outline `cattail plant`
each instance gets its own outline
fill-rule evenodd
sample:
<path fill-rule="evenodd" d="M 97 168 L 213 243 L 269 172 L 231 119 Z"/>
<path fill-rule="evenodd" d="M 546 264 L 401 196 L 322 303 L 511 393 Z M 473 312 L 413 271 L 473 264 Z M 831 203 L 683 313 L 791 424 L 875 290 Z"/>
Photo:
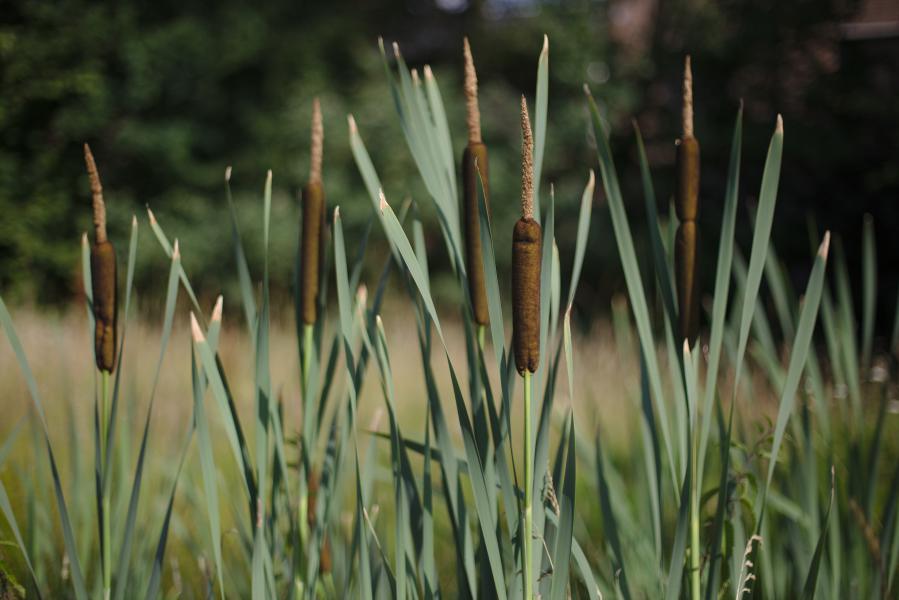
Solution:
<path fill-rule="evenodd" d="M 102 186 L 94 158 L 88 144 L 84 144 L 84 154 L 91 185 L 95 239 L 90 252 L 92 291 L 95 322 L 95 356 L 98 369 L 108 375 L 114 370 L 116 357 L 117 309 L 117 286 L 115 250 L 107 235 L 105 205 L 102 192 Z"/>
<path fill-rule="evenodd" d="M 110 414 L 109 395 L 109 377 L 115 367 L 116 356 L 117 302 L 117 278 L 115 249 L 107 237 L 106 222 L 106 213 L 99 173 L 89 145 L 84 143 L 84 155 L 91 186 L 95 237 L 90 253 L 92 299 L 95 322 L 95 361 L 101 374 L 102 388 L 99 421 L 100 471 L 103 475 L 99 491 L 102 517 L 100 528 L 104 598 L 109 598 L 111 587 L 111 547 L 109 486 L 106 481 L 106 468 L 109 445 L 108 435 Z"/>
<path fill-rule="evenodd" d="M 522 217 L 516 222 L 513 232 L 512 267 L 513 339 L 515 361 L 517 369 L 524 379 L 524 431 L 525 477 L 524 481 L 525 499 L 523 538 L 524 592 L 526 598 L 532 598 L 532 557 L 533 453 L 531 413 L 531 375 L 538 369 L 539 359 L 540 281 L 541 275 L 541 228 L 533 213 L 533 141 L 526 100 L 522 95 L 521 102 L 522 153 L 522 189 L 521 193 Z"/>
<path fill-rule="evenodd" d="M 478 195 L 479 176 L 483 185 L 485 204 L 489 213 L 488 149 L 482 140 L 477 91 L 477 77 L 467 36 L 463 44 L 464 62 L 464 91 L 466 103 L 466 119 L 468 134 L 468 142 L 462 154 L 463 211 L 467 274 L 474 321 L 478 325 L 479 339 L 483 338 L 484 327 L 488 324 L 489 318 L 484 269 L 481 249 L 480 222 Z"/>
<path fill-rule="evenodd" d="M 697 220 L 699 204 L 700 145 L 694 135 L 693 120 L 693 100 L 691 64 L 689 54 L 685 60 L 683 83 L 682 129 L 682 138 L 676 142 L 676 167 L 677 177 L 675 203 L 676 212 L 680 223 L 676 234 L 675 249 L 676 281 L 678 298 L 680 338 L 688 340 L 691 347 L 697 337 L 699 316 L 698 305 L 699 284 L 697 265 L 699 238 Z"/>
<path fill-rule="evenodd" d="M 300 315 L 307 338 L 311 336 L 312 327 L 317 321 L 317 300 L 319 288 L 319 279 L 320 253 L 324 215 L 324 192 L 322 180 L 323 132 L 321 109 L 317 97 L 313 102 L 311 137 L 310 170 L 308 181 L 302 192 L 303 205 L 302 209 L 303 215 L 300 266 Z M 304 378 L 309 375 L 305 372 Z"/>

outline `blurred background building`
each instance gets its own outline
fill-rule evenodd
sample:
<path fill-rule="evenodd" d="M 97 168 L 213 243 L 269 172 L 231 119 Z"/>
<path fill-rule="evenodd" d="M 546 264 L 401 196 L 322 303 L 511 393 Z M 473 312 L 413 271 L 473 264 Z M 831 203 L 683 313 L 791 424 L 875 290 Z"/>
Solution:
<path fill-rule="evenodd" d="M 376 40 L 397 41 L 411 66 L 430 64 L 440 84 L 459 153 L 465 140 L 461 86 L 461 37 L 470 37 L 480 80 L 483 135 L 491 150 L 491 176 L 501 266 L 508 260 L 508 228 L 517 209 L 519 138 L 516 98 L 523 92 L 533 99 L 537 59 L 545 32 L 550 40 L 549 122 L 543 186 L 555 184 L 561 257 L 570 257 L 578 198 L 594 162 L 581 87 L 586 81 L 604 107 L 638 237 L 644 229 L 631 119 L 637 120 L 646 141 L 659 203 L 667 213 L 680 108 L 679 85 L 684 54 L 692 54 L 695 80 L 696 130 L 703 147 L 701 221 L 706 247 L 714 253 L 734 118 L 741 98 L 745 105 L 741 221 L 748 221 L 776 113 L 783 113 L 786 126 L 784 165 L 773 239 L 797 283 L 804 281 L 812 246 L 808 231 L 830 228 L 840 235 L 850 266 L 859 260 L 861 223 L 865 212 L 875 216 L 882 297 L 880 314 L 892 314 L 899 273 L 899 25 L 899 4 L 892 0 L 674 0 L 391 0 L 223 2 L 123 0 L 119 2 L 6 0 L 0 19 L 0 283 L 4 296 L 53 305 L 66 302 L 78 291 L 79 235 L 90 227 L 89 192 L 80 145 L 90 141 L 103 175 L 113 235 L 122 254 L 132 213 L 145 222 L 144 206 L 149 204 L 170 235 L 180 237 L 191 279 L 210 296 L 235 285 L 223 185 L 224 167 L 234 165 L 233 184 L 249 249 L 261 245 L 261 192 L 266 169 L 274 169 L 273 279 L 288 297 L 298 220 L 297 192 L 307 174 L 310 101 L 320 95 L 325 113 L 325 185 L 330 205 L 340 204 L 351 237 L 372 213 L 347 145 L 346 115 L 353 112 L 390 198 L 418 200 L 435 233 L 430 204 L 405 145 L 386 82 Z M 589 253 L 578 301 L 585 319 L 594 315 L 623 284 L 613 236 L 598 185 Z M 167 264 L 147 229 L 143 230 L 137 287 L 151 293 Z M 441 245 L 433 234 L 434 270 L 446 265 Z"/>

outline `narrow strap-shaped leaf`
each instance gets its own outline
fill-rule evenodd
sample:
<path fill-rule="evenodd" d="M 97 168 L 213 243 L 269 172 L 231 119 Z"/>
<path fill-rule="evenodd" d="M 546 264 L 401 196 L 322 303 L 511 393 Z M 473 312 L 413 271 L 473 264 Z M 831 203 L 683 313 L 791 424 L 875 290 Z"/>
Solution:
<path fill-rule="evenodd" d="M 543 46 L 538 61 L 536 95 L 534 121 L 534 208 L 535 218 L 539 221 L 541 213 L 541 207 L 539 191 L 542 174 L 546 137 L 548 102 L 548 91 L 549 49 L 548 37 L 544 35 Z"/>
<path fill-rule="evenodd" d="M 600 434 L 597 434 L 595 444 L 597 476 L 597 486 L 599 490 L 600 507 L 603 519 L 604 530 L 613 554 L 613 566 L 619 581 L 623 597 L 627 600 L 631 598 L 626 568 L 623 559 L 623 552 L 618 525 L 610 495 L 606 475 L 606 457 L 602 450 L 602 443 L 600 439 Z M 682 502 L 681 510 L 686 509 L 686 503 Z"/>
<path fill-rule="evenodd" d="M 28 553 L 27 548 L 23 539 L 14 513 L 12 509 L 8 495 L 1 479 L 0 482 L 0 508 L 15 539 L 32 579 L 38 599 L 42 597 L 39 586 L 39 582 Z"/>
<path fill-rule="evenodd" d="M 1 296 L 0 298 L 0 325 L 4 330 L 16 357 L 17 361 L 25 379 L 31 397 L 42 427 L 44 441 L 48 452 L 53 479 L 56 502 L 62 526 L 66 552 L 70 561 L 72 581 L 77 600 L 87 600 L 88 596 L 77 553 L 74 535 L 65 501 L 55 457 L 50 443 L 49 430 L 36 382 L 26 358 L 19 338 L 16 332 L 10 315 Z"/>
<path fill-rule="evenodd" d="M 251 334 L 251 338 L 255 338 L 255 332 L 257 313 L 252 283 L 240 233 L 236 211 L 232 196 L 230 184 L 230 168 L 225 176 L 225 192 L 231 224 L 231 235 L 235 261 L 238 272 L 238 276 L 247 326 Z"/>
<path fill-rule="evenodd" d="M 783 148 L 783 130 L 778 120 L 779 125 L 772 136 L 763 172 L 755 223 L 751 254 L 742 306 L 738 343 L 735 361 L 735 379 L 733 395 L 735 399 L 742 372 L 744 358 L 757 299 L 770 239 L 780 173 Z"/>
<path fill-rule="evenodd" d="M 760 526 L 765 506 L 767 491 L 772 480 L 778 454 L 789 418 L 793 411 L 797 389 L 806 361 L 817 318 L 821 297 L 830 236 L 826 233 L 814 263 L 807 287 L 792 349 L 786 380 L 781 395 L 767 475 L 756 506 L 757 530 Z"/>
<path fill-rule="evenodd" d="M 550 600 L 562 600 L 565 596 L 568 586 L 573 534 L 573 525 L 575 506 L 576 461 L 575 436 L 571 415 L 569 415 L 568 429 L 570 429 L 564 478 L 561 483 L 561 494 L 558 498 L 560 514 L 559 524 L 556 536 L 556 542 L 554 554 L 554 569 L 550 594 Z M 568 336 L 570 341 L 570 332 Z"/>
<path fill-rule="evenodd" d="M 591 220 L 595 182 L 594 170 L 590 169 L 587 183 L 582 194 L 580 207 L 573 265 L 569 288 L 567 303 L 569 307 L 573 304 L 582 269 Z"/>
<path fill-rule="evenodd" d="M 671 323 L 677 323 L 677 308 L 675 304 L 674 286 L 669 269 L 667 268 L 668 260 L 664 246 L 658 215 L 658 209 L 648 161 L 645 151 L 642 134 L 635 119 L 633 125 L 637 142 L 638 154 L 644 198 L 645 210 L 646 210 L 654 268 L 664 306 L 668 319 Z"/>
<path fill-rule="evenodd" d="M 801 597 L 802 600 L 813 600 L 816 595 L 817 582 L 820 565 L 824 550 L 824 544 L 826 539 L 830 518 L 830 514 L 834 500 L 834 484 L 832 483 L 831 488 L 830 499 L 823 520 L 823 527 L 815 548 L 814 554 L 805 581 Z M 832 478 L 834 477 L 832 468 Z"/>
<path fill-rule="evenodd" d="M 175 254 L 170 268 L 164 311 L 164 316 L 159 355 L 157 361 L 138 457 L 133 480 L 122 543 L 118 554 L 116 574 L 116 600 L 122 600 L 126 589 L 133 538 L 143 478 L 143 471 L 152 415 L 159 378 L 169 339 L 171 334 L 179 284 L 180 256 Z"/>
<path fill-rule="evenodd" d="M 153 563 L 153 568 L 148 584 L 147 592 L 145 596 L 146 600 L 154 600 L 158 595 L 161 582 L 163 565 L 171 518 L 178 484 L 190 445 L 195 426 L 192 424 L 181 452 L 179 462 L 172 485 L 168 500 L 161 530 L 157 543 Z"/>
<path fill-rule="evenodd" d="M 863 227 L 862 268 L 863 285 L 862 289 L 863 295 L 862 318 L 862 368 L 865 372 L 870 366 L 871 362 L 874 327 L 876 318 L 877 274 L 877 262 L 876 258 L 874 224 L 871 215 L 865 215 Z"/>
<path fill-rule="evenodd" d="M 661 378 L 646 298 L 622 196 L 607 136 L 595 101 L 585 85 L 585 89 L 593 123 L 601 175 L 609 206 L 614 230 L 630 299 L 648 372 L 663 440 L 668 458 L 673 487 L 678 489 L 678 457 L 675 452 L 670 431 L 670 423 Z"/>
<path fill-rule="evenodd" d="M 740 168 L 742 148 L 742 124 L 743 110 L 742 103 L 736 117 L 731 147 L 718 252 L 713 300 L 708 357 L 700 431 L 697 473 L 697 481 L 703 482 L 706 451 L 710 432 L 713 402 L 717 385 L 726 314 L 730 287 L 740 174 Z"/>

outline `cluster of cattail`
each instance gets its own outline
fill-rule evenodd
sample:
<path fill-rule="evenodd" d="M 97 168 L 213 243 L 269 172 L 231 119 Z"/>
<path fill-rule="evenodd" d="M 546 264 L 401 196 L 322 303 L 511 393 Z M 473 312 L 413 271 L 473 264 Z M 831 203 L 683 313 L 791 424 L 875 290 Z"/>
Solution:
<path fill-rule="evenodd" d="M 114 370 L 116 358 L 117 316 L 117 275 L 115 249 L 107 236 L 105 206 L 99 174 L 90 147 L 84 143 L 84 155 L 91 186 L 95 235 L 95 239 L 90 251 L 90 258 L 93 304 L 93 309 L 95 320 L 95 356 L 98 369 L 110 373 Z"/>
<path fill-rule="evenodd" d="M 526 101 L 522 95 L 521 102 L 522 154 L 522 186 L 521 195 L 522 217 L 516 222 L 513 233 L 512 270 L 513 341 L 516 366 L 520 373 L 535 372 L 539 362 L 539 327 L 542 230 L 533 213 L 533 139 Z M 483 182 L 485 205 L 489 212 L 488 156 L 487 148 L 482 139 L 477 93 L 477 78 L 469 43 L 466 37 L 463 44 L 464 64 L 464 88 L 468 142 L 462 156 L 463 214 L 468 282 L 474 322 L 479 326 L 488 325 L 489 317 L 480 233 L 480 216 L 478 189 Z"/>
<path fill-rule="evenodd" d="M 464 91 L 466 103 L 466 117 L 468 133 L 468 142 L 462 157 L 463 207 L 466 254 L 466 264 L 473 315 L 475 323 L 480 326 L 488 325 L 489 317 L 484 270 L 481 258 L 480 218 L 478 197 L 479 177 L 483 183 L 485 205 L 489 211 L 488 159 L 487 146 L 482 142 L 481 134 L 480 115 L 477 94 L 477 79 L 468 38 L 464 38 Z"/>
<path fill-rule="evenodd" d="M 699 208 L 699 199 L 700 147 L 693 131 L 693 108 L 692 75 L 689 55 L 685 60 L 685 66 L 683 84 L 682 137 L 677 143 L 676 175 L 677 179 L 675 202 L 676 213 L 680 223 L 676 234 L 675 247 L 675 265 L 679 312 L 680 338 L 686 340 L 692 345 L 697 337 L 699 316 L 698 307 L 699 282 L 697 265 L 699 234 L 696 222 Z"/>
<path fill-rule="evenodd" d="M 322 181 L 323 133 L 322 117 L 319 100 L 316 98 L 313 103 L 310 169 L 309 179 L 302 192 L 302 234 L 300 254 L 300 293 L 301 317 L 304 325 L 314 325 L 317 319 L 317 300 L 319 291 L 322 236 L 325 216 L 325 199 Z"/>

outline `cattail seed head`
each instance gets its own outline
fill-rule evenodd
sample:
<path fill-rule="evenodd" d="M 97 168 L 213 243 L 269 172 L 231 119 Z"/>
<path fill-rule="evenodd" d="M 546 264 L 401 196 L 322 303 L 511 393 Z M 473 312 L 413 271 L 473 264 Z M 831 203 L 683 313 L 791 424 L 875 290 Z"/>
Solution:
<path fill-rule="evenodd" d="M 326 211 L 324 190 L 321 177 L 323 134 L 322 119 L 319 101 L 316 97 L 313 107 L 311 145 L 310 178 L 302 193 L 302 236 L 300 244 L 300 315 L 304 324 L 311 325 L 317 321 L 317 301 L 319 292 L 324 223 Z"/>
<path fill-rule="evenodd" d="M 464 92 L 466 103 L 466 119 L 469 139 L 469 143 L 477 143 L 481 142 L 481 129 L 480 116 L 477 93 L 477 77 L 468 38 L 466 36 L 463 41 L 464 69 Z"/>
<path fill-rule="evenodd" d="M 85 160 L 91 183 L 95 240 L 90 252 L 91 278 L 95 324 L 95 358 L 98 369 L 110 373 L 114 370 L 116 361 L 117 311 L 117 278 L 116 259 L 114 247 L 107 237 L 105 204 L 103 199 L 101 182 L 94 158 L 88 145 L 84 144 Z"/>
<path fill-rule="evenodd" d="M 540 291 L 542 245 L 542 233 L 540 225 L 532 218 L 523 217 L 516 222 L 513 232 L 512 267 L 513 340 L 514 351 L 517 370 L 522 374 L 526 371 L 535 372 L 539 364 L 539 337 Z"/>
<path fill-rule="evenodd" d="M 679 312 L 680 336 L 692 345 L 698 334 L 699 305 L 699 280 L 698 271 L 699 233 L 696 221 L 699 210 L 700 144 L 694 135 L 693 112 L 693 81 L 690 57 L 686 56 L 683 81 L 682 120 L 683 137 L 676 144 L 676 183 L 675 206 L 677 216 L 681 223 L 676 234 L 675 247 L 675 265 Z"/>
<path fill-rule="evenodd" d="M 479 188 L 483 182 L 484 199 L 487 210 L 490 216 L 488 165 L 488 153 L 486 145 L 481 141 L 480 118 L 477 99 L 477 81 L 468 39 L 464 38 L 463 50 L 465 63 L 464 91 L 466 99 L 466 109 L 469 140 L 462 157 L 463 205 L 464 232 L 466 249 L 466 268 L 474 320 L 479 325 L 486 325 L 489 321 L 489 315 L 480 234 Z"/>
<path fill-rule="evenodd" d="M 533 158 L 533 144 L 526 102 L 522 96 L 521 105 L 522 147 L 522 218 L 516 222 L 513 232 L 512 267 L 513 342 L 516 365 L 518 373 L 535 372 L 539 364 L 540 283 L 541 276 L 542 232 L 540 225 L 533 217 Z"/>

